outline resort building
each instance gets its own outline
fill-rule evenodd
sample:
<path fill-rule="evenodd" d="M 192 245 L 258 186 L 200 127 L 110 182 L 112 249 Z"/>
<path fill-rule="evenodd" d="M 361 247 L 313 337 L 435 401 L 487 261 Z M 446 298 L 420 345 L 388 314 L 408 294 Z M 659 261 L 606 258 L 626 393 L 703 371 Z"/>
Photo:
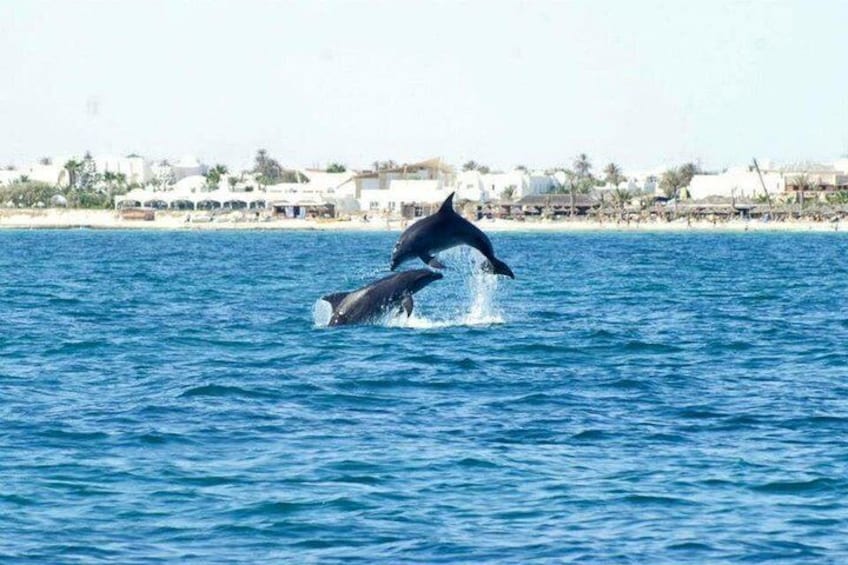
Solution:
<path fill-rule="evenodd" d="M 312 209 L 332 207 L 336 213 L 351 213 L 359 210 L 359 204 L 356 198 L 356 191 L 355 174 L 351 172 L 333 173 L 312 169 L 296 169 L 296 176 L 300 182 L 281 183 L 264 187 L 264 191 L 267 201 L 267 207 L 275 211 L 275 213 L 293 217 Z"/>
<path fill-rule="evenodd" d="M 356 196 L 362 212 L 383 213 L 413 217 L 424 215 L 429 205 L 440 203 L 454 190 L 455 176 L 452 168 L 437 158 L 429 160 L 376 171 L 371 171 L 357 175 L 354 179 Z"/>
<path fill-rule="evenodd" d="M 494 200 L 517 200 L 526 196 L 544 194 L 554 190 L 561 185 L 560 181 L 554 176 L 541 171 L 529 172 L 523 169 L 515 169 L 505 173 L 481 173 L 477 170 L 465 171 L 457 175 L 454 189 L 458 199 L 468 200 L 485 203 Z"/>
<path fill-rule="evenodd" d="M 52 185 L 57 185 L 61 183 L 64 173 L 62 165 L 49 164 L 36 164 L 20 169 L 6 169 L 0 170 L 0 186 L 12 184 L 24 178 L 30 181 L 42 182 Z"/>
<path fill-rule="evenodd" d="M 786 188 L 783 175 L 779 172 L 773 171 L 762 171 L 762 182 L 760 179 L 760 175 L 749 167 L 733 167 L 719 174 L 697 174 L 693 176 L 688 188 L 688 192 L 691 199 L 696 200 L 717 196 L 732 198 L 752 199 L 764 195 L 766 190 L 770 196 L 782 194 Z"/>
<path fill-rule="evenodd" d="M 805 162 L 793 163 L 778 167 L 768 161 L 760 161 L 760 175 L 754 167 L 747 166 L 730 168 L 720 174 L 700 174 L 694 175 L 688 188 L 690 197 L 696 201 L 711 197 L 720 197 L 749 200 L 761 197 L 767 192 L 771 197 L 784 194 L 813 193 L 823 196 L 833 192 L 848 191 L 848 159 L 842 158 L 829 165 L 818 163 Z"/>
<path fill-rule="evenodd" d="M 353 173 L 329 173 L 311 170 L 297 170 L 297 177 L 302 182 L 282 183 L 262 187 L 252 178 L 240 180 L 232 185 L 227 177 L 220 180 L 217 186 L 209 186 L 207 177 L 199 175 L 191 175 L 183 178 L 164 190 L 151 185 L 144 189 L 135 189 L 124 195 L 115 197 L 115 207 L 120 208 L 145 207 L 159 209 L 184 210 L 268 210 L 275 214 L 297 219 L 309 215 L 328 215 L 359 210 L 354 195 Z"/>
<path fill-rule="evenodd" d="M 202 164 L 193 156 L 184 156 L 174 164 L 170 166 L 175 181 L 191 176 L 200 175 L 205 175 L 209 169 L 206 165 Z"/>
<path fill-rule="evenodd" d="M 780 170 L 785 180 L 786 192 L 792 193 L 803 192 L 813 192 L 824 194 L 842 191 L 848 191 L 848 159 L 843 158 L 836 161 L 831 165 L 827 165 L 815 163 L 796 163 L 785 166 Z"/>
<path fill-rule="evenodd" d="M 96 157 L 94 159 L 97 172 L 101 174 L 109 172 L 116 174 L 123 174 L 127 184 L 145 184 L 153 179 L 153 173 L 149 162 L 141 156 L 135 155 L 130 155 L 126 157 L 117 157 L 105 155 Z"/>

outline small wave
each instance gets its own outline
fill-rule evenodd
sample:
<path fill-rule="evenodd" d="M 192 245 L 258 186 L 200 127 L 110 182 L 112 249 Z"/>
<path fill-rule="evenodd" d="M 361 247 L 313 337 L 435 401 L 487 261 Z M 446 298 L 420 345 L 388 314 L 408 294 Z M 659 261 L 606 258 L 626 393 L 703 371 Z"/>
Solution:
<path fill-rule="evenodd" d="M 697 542 L 687 541 L 689 542 L 682 542 L 669 545 L 668 549 L 676 551 L 712 551 L 715 549 L 711 546 L 703 543 Z"/>
<path fill-rule="evenodd" d="M 590 441 L 595 440 L 604 439 L 608 437 L 607 433 L 601 430 L 593 429 L 588 429 L 590 430 L 585 430 L 573 435 L 572 438 L 573 440 L 582 441 Z"/>
<path fill-rule="evenodd" d="M 714 411 L 706 407 L 692 406 L 680 408 L 677 413 L 679 417 L 689 419 L 711 419 L 724 417 L 726 414 Z"/>
<path fill-rule="evenodd" d="M 138 439 L 141 443 L 151 445 L 161 445 L 169 443 L 191 443 L 190 439 L 181 435 L 170 433 L 160 433 L 152 432 L 150 433 L 145 433 L 139 436 Z"/>
<path fill-rule="evenodd" d="M 201 476 L 199 477 L 185 477 L 178 479 L 178 483 L 194 486 L 199 486 L 204 487 L 236 484 L 240 482 L 240 478 L 236 476 Z"/>
<path fill-rule="evenodd" d="M 638 340 L 634 340 L 626 343 L 623 348 L 625 351 L 632 352 L 640 352 L 664 354 L 675 353 L 681 351 L 681 348 L 663 343 L 651 343 Z"/>
<path fill-rule="evenodd" d="M 235 386 L 217 385 L 212 384 L 200 386 L 188 389 L 179 395 L 180 398 L 186 398 L 202 396 L 215 397 L 225 397 L 229 396 L 251 398 L 267 398 L 272 396 L 270 393 L 250 390 Z"/>
<path fill-rule="evenodd" d="M 691 505 L 695 505 L 696 503 L 687 499 L 657 495 L 646 495 L 637 494 L 633 495 L 629 495 L 623 498 L 624 501 L 631 504 L 644 505 L 657 505 L 668 506 Z"/>
<path fill-rule="evenodd" d="M 651 387 L 648 383 L 631 378 L 624 377 L 616 380 L 609 383 L 609 387 L 627 390 L 633 389 L 638 390 L 649 390 Z"/>
<path fill-rule="evenodd" d="M 750 489 L 757 492 L 773 494 L 784 494 L 791 495 L 796 494 L 800 495 L 828 491 L 835 491 L 838 487 L 840 482 L 827 478 L 818 478 L 807 481 L 776 481 L 754 486 Z"/>
<path fill-rule="evenodd" d="M 493 469 L 498 467 L 497 464 L 490 461 L 478 458 L 472 457 L 465 457 L 457 462 L 457 465 L 461 467 L 478 468 L 488 468 Z"/>
<path fill-rule="evenodd" d="M 368 475 L 360 475 L 345 474 L 341 475 L 337 475 L 328 477 L 324 480 L 329 483 L 350 484 L 373 485 L 377 485 L 382 482 L 380 477 Z"/>
<path fill-rule="evenodd" d="M 296 502 L 275 501 L 271 502 L 263 502 L 233 511 L 234 515 L 240 517 L 269 517 L 284 516 L 293 514 L 314 508 L 317 504 L 313 502 Z"/>
<path fill-rule="evenodd" d="M 60 439 L 82 440 L 87 441 L 105 439 L 109 437 L 105 432 L 79 432 L 56 429 L 48 429 L 41 433 L 41 437 Z"/>

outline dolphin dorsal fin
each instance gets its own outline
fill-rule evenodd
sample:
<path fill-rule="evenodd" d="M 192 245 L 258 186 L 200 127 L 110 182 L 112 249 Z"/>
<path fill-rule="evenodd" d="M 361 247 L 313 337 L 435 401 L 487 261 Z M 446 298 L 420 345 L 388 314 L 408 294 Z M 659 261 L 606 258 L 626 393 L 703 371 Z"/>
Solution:
<path fill-rule="evenodd" d="M 327 295 L 322 297 L 321 300 L 328 302 L 332 307 L 335 312 L 341 302 L 350 294 L 347 292 L 340 292 Z"/>
<path fill-rule="evenodd" d="M 453 197 L 455 193 L 453 191 L 445 200 L 438 210 L 438 214 L 452 213 L 454 212 L 453 205 Z"/>

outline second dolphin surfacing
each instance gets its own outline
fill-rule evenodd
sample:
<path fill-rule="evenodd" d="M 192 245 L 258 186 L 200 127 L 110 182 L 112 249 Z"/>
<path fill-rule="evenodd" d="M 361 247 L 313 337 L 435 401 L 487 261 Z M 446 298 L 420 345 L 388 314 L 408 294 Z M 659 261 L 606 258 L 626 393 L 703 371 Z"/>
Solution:
<path fill-rule="evenodd" d="M 403 262 L 417 257 L 430 266 L 436 268 L 445 268 L 434 255 L 439 252 L 463 244 L 473 247 L 485 256 L 488 262 L 486 270 L 495 274 L 504 275 L 514 279 L 514 274 L 508 265 L 495 257 L 493 247 L 488 237 L 478 228 L 454 211 L 452 202 L 454 194 L 452 192 L 443 203 L 437 212 L 415 223 L 403 232 L 393 248 L 390 267 L 393 271 Z"/>
<path fill-rule="evenodd" d="M 427 269 L 418 269 L 392 274 L 353 291 L 334 293 L 321 298 L 332 306 L 333 311 L 328 326 L 334 326 L 375 322 L 381 317 L 396 311 L 405 311 L 407 316 L 411 315 L 414 306 L 412 295 L 433 282 L 443 278 L 443 274 Z"/>

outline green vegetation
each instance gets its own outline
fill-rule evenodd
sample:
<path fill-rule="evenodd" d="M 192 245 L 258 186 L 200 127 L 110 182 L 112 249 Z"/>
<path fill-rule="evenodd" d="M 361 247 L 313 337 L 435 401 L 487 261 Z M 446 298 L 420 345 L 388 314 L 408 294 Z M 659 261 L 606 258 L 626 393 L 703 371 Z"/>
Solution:
<path fill-rule="evenodd" d="M 277 161 L 269 156 L 267 150 L 263 149 L 259 149 L 255 157 L 254 166 L 252 172 L 256 175 L 256 179 L 260 186 L 265 186 L 284 182 L 283 175 L 283 168 Z"/>
<path fill-rule="evenodd" d="M 506 187 L 501 191 L 500 198 L 504 200 L 512 200 L 515 194 L 516 190 L 516 185 L 510 185 Z"/>
<path fill-rule="evenodd" d="M 470 160 L 463 165 L 463 171 L 470 171 L 475 170 L 482 174 L 487 174 L 491 172 L 491 168 L 488 166 L 478 164 L 475 160 Z"/>
<path fill-rule="evenodd" d="M 59 193 L 59 190 L 47 183 L 19 179 L 19 180 L 7 186 L 0 186 L 0 204 L 4 206 L 29 208 L 49 206 L 53 196 Z"/>
<path fill-rule="evenodd" d="M 605 181 L 615 187 L 626 179 L 622 173 L 622 169 L 615 163 L 611 162 L 605 167 L 603 171 L 605 175 L 604 178 Z"/>
<path fill-rule="evenodd" d="M 669 199 L 676 198 L 681 196 L 680 191 L 683 187 L 688 187 L 694 175 L 700 173 L 700 168 L 693 163 L 687 163 L 682 166 L 670 169 L 663 173 L 658 186 Z"/>
<path fill-rule="evenodd" d="M 374 161 L 372 164 L 373 169 L 375 172 L 385 170 L 396 169 L 398 166 L 395 161 L 390 159 L 386 161 Z"/>
<path fill-rule="evenodd" d="M 227 167 L 222 164 L 217 164 L 209 169 L 206 175 L 206 185 L 209 190 L 213 190 L 217 188 L 224 175 L 225 175 L 229 172 Z"/>
<path fill-rule="evenodd" d="M 346 166 L 343 164 L 338 162 L 330 163 L 325 172 L 332 173 L 342 173 L 346 172 Z"/>

